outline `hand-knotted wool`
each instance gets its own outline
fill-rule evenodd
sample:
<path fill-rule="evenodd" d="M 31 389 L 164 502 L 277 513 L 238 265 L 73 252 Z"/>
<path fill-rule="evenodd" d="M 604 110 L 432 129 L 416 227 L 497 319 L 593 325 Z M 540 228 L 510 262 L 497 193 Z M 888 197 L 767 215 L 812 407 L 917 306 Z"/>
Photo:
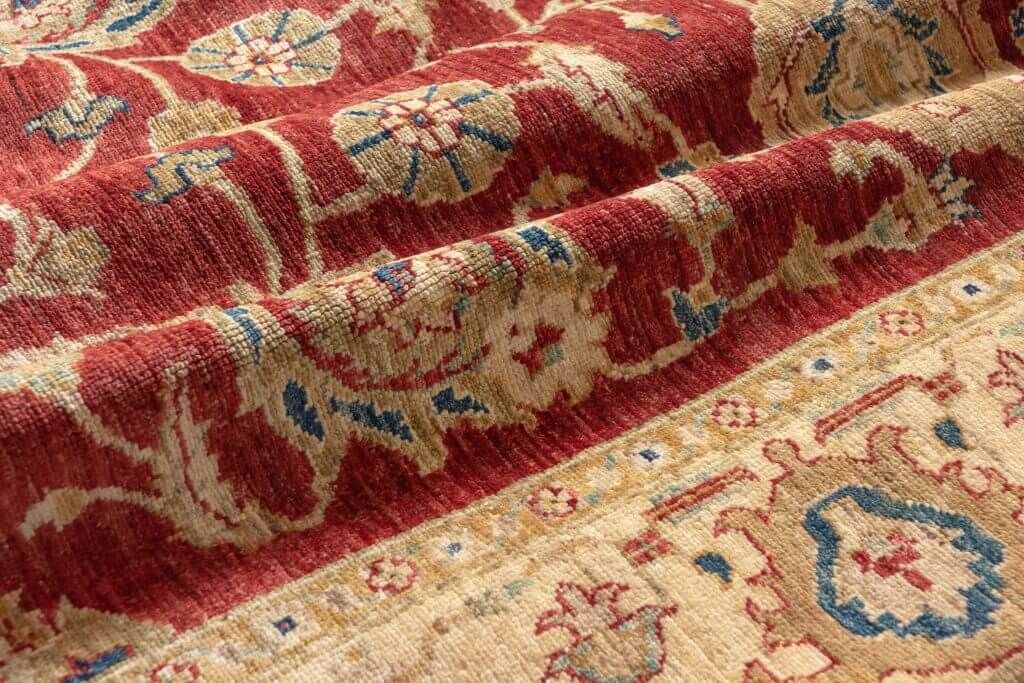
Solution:
<path fill-rule="evenodd" d="M 1024 4 L 1022 0 L 5 0 L 0 8 L 0 682 L 397 681 L 1024 681 L 1024 74 Z"/>

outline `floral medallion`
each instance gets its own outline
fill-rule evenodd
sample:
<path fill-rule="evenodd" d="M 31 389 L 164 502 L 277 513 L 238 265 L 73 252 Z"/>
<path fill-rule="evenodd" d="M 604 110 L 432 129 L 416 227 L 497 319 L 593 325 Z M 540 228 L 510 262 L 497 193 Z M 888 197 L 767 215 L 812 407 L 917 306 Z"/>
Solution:
<path fill-rule="evenodd" d="M 305 10 L 265 11 L 194 41 L 183 57 L 183 64 L 191 70 L 216 78 L 244 85 L 280 87 L 310 85 L 329 79 L 333 75 L 340 56 L 340 41 L 328 31 L 325 21 Z"/>
<path fill-rule="evenodd" d="M 993 623 L 993 616 L 1003 601 L 999 591 L 1005 583 L 997 570 L 1003 559 L 1003 544 L 987 534 L 968 517 L 923 504 L 896 500 L 877 487 L 843 486 L 808 508 L 803 525 L 818 546 L 817 575 L 819 605 L 854 635 L 875 636 L 887 630 L 899 636 L 920 635 L 936 640 L 956 636 L 971 636 Z"/>
<path fill-rule="evenodd" d="M 335 138 L 377 191 L 426 205 L 440 200 L 455 202 L 487 188 L 513 148 L 520 126 L 512 99 L 479 81 L 465 81 L 431 86 L 395 94 L 341 111 L 334 118 Z"/>
<path fill-rule="evenodd" d="M 78 0 L 14 0 L 0 5 L 0 66 L 12 66 L 23 62 L 28 55 L 35 52 L 43 53 L 101 49 L 108 49 L 132 43 L 136 35 L 154 25 L 174 8 L 175 0 L 93 0 L 89 2 Z"/>
<path fill-rule="evenodd" d="M 38 0 L 34 2 L 15 1 L 0 11 L 0 18 L 5 11 L 11 16 L 0 19 L 0 36 L 13 38 L 13 42 L 56 40 L 85 25 L 90 12 L 90 3 L 84 3 L 73 0 Z"/>
<path fill-rule="evenodd" d="M 366 585 L 372 592 L 395 595 L 407 591 L 413 587 L 419 572 L 417 565 L 412 561 L 402 557 L 386 557 L 378 559 L 371 563 L 366 573 Z"/>
<path fill-rule="evenodd" d="M 942 93 L 959 71 L 974 69 L 977 56 L 965 50 L 965 34 L 975 33 L 984 41 L 986 32 L 981 26 L 970 26 L 956 10 L 927 6 L 905 0 L 884 0 L 850 3 L 839 0 L 817 0 L 783 7 L 778 3 L 761 3 L 752 14 L 758 28 L 755 34 L 755 50 L 763 56 L 760 104 L 752 108 L 775 133 L 784 133 L 816 121 L 821 124 L 840 125 L 909 99 L 921 99 Z M 792 35 L 786 59 L 779 59 L 775 42 L 780 35 Z M 786 30 L 795 20 L 803 25 L 798 29 Z"/>
<path fill-rule="evenodd" d="M 776 597 L 749 610 L 752 618 L 764 627 L 766 644 L 772 648 L 798 642 L 812 642 L 832 663 L 823 677 L 828 680 L 877 680 L 890 671 L 924 669 L 939 661 L 967 665 L 997 657 L 1015 645 L 1024 625 L 1024 612 L 1019 606 L 1023 593 L 1019 581 L 1024 564 L 1017 513 L 1020 497 L 1004 486 L 992 486 L 985 495 L 968 489 L 953 476 L 932 476 L 913 467 L 923 449 L 946 447 L 936 435 L 934 444 L 906 438 L 909 430 L 898 425 L 883 425 L 863 430 L 859 449 L 845 448 L 846 455 L 819 456 L 793 441 L 773 439 L 764 445 L 764 457 L 782 468 L 784 474 L 775 480 L 767 509 L 731 508 L 721 513 L 721 530 L 743 534 L 764 555 L 765 569 L 751 581 Z M 843 445 L 856 444 L 858 438 L 844 435 Z"/>

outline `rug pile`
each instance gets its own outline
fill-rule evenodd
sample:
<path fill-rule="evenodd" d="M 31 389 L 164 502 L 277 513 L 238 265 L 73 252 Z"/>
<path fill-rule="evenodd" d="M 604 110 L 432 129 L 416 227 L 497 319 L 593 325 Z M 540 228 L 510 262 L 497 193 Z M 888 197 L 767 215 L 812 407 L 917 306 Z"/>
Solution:
<path fill-rule="evenodd" d="M 1024 4 L 1019 0 L 155 0 L 6 0 L 0 8 L 0 681 L 617 681 L 1024 681 L 1024 75 Z"/>

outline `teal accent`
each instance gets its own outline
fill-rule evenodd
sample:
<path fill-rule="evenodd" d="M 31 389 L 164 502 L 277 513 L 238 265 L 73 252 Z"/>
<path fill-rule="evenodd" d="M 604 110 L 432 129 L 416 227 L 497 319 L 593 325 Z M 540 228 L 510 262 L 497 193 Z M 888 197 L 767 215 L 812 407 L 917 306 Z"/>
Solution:
<path fill-rule="evenodd" d="M 560 260 L 571 267 L 573 263 L 572 256 L 560 240 L 552 236 L 546 231 L 538 226 L 530 226 L 516 233 L 525 240 L 534 252 L 544 251 L 552 264 Z"/>
<path fill-rule="evenodd" d="M 410 162 L 408 173 L 403 185 L 403 192 L 406 197 L 412 196 L 419 173 L 421 150 L 417 147 L 413 152 Z"/>
<path fill-rule="evenodd" d="M 664 177 L 675 177 L 696 170 L 696 166 L 685 160 L 677 160 L 659 168 L 659 173 Z"/>
<path fill-rule="evenodd" d="M 638 456 L 646 462 L 652 464 L 657 461 L 663 456 L 655 450 L 650 448 L 646 448 L 638 452 Z"/>
<path fill-rule="evenodd" d="M 469 122 L 464 121 L 459 124 L 459 130 L 465 134 L 479 139 L 489 144 L 497 150 L 502 151 L 508 151 L 512 149 L 512 142 L 506 137 L 494 132 L 487 130 Z"/>
<path fill-rule="evenodd" d="M 71 107 L 66 105 L 45 111 L 26 122 L 23 128 L 27 136 L 39 130 L 44 131 L 51 141 L 58 144 L 71 140 L 86 140 L 95 138 L 110 124 L 118 113 L 128 114 L 130 110 L 128 102 L 119 96 L 104 95 L 90 100 L 82 107 Z"/>
<path fill-rule="evenodd" d="M 292 45 L 293 49 L 301 49 L 309 45 L 322 39 L 327 34 L 322 31 L 315 31 L 315 32 L 296 43 Z"/>
<path fill-rule="evenodd" d="M 674 288 L 670 293 L 673 303 L 672 310 L 677 323 L 681 326 L 688 341 L 695 342 L 712 335 L 720 326 L 722 316 L 728 306 L 728 300 L 720 299 L 704 306 L 698 311 L 694 307 L 688 295 Z"/>
<path fill-rule="evenodd" d="M 448 162 L 463 192 L 469 192 L 472 188 L 471 182 L 466 174 L 459 158 L 454 149 L 448 149 L 442 154 Z"/>
<path fill-rule="evenodd" d="M 277 24 L 271 38 L 275 42 L 279 41 L 290 18 L 291 11 L 289 10 L 282 11 Z"/>
<path fill-rule="evenodd" d="M 721 554 L 712 552 L 700 555 L 694 559 L 694 564 L 706 573 L 714 574 L 718 576 L 726 583 L 731 583 L 732 575 L 732 569 L 731 565 Z"/>
<path fill-rule="evenodd" d="M 458 541 L 453 541 L 445 545 L 444 545 L 442 549 L 445 554 L 450 557 L 455 557 L 461 553 L 464 548 L 462 543 Z"/>
<path fill-rule="evenodd" d="M 282 394 L 282 398 L 286 415 L 305 433 L 321 441 L 325 440 L 325 432 L 315 406 L 310 405 L 308 395 L 304 387 L 294 380 L 289 380 Z"/>
<path fill-rule="evenodd" d="M 153 187 L 135 193 L 136 198 L 149 203 L 159 204 L 166 203 L 176 196 L 183 194 L 193 187 L 194 183 L 193 175 L 194 171 L 209 171 L 234 158 L 234 151 L 225 145 L 209 149 L 194 149 L 168 153 L 160 157 L 153 163 L 146 167 L 145 172 Z M 173 180 L 165 186 L 156 171 L 170 167 Z M 216 153 L 216 158 L 211 161 L 200 161 L 194 158 L 199 152 L 211 151 Z"/>
<path fill-rule="evenodd" d="M 386 264 L 377 268 L 373 273 L 377 279 L 387 285 L 392 292 L 396 297 L 400 297 L 407 291 L 414 279 L 414 275 L 407 260 L 393 263 Z"/>
<path fill-rule="evenodd" d="M 130 29 L 160 8 L 164 0 L 150 0 L 143 4 L 141 8 L 133 14 L 114 21 L 106 27 L 106 31 L 110 33 L 122 32 Z"/>
<path fill-rule="evenodd" d="M 50 43 L 26 47 L 25 52 L 53 52 L 57 51 L 70 50 L 91 45 L 93 41 L 85 40 L 74 41 L 61 43 Z"/>
<path fill-rule="evenodd" d="M 105 673 L 120 663 L 124 662 L 134 654 L 130 646 L 119 645 L 103 652 L 91 659 L 69 658 L 69 663 L 72 669 L 71 673 L 61 678 L 59 683 L 85 683 L 94 679 Z"/>
<path fill-rule="evenodd" d="M 345 401 L 335 398 L 331 398 L 331 408 L 334 412 L 344 414 L 357 424 L 388 434 L 408 443 L 412 443 L 414 439 L 411 429 L 406 422 L 403 413 L 397 410 L 386 410 L 380 411 L 371 403 L 366 403 L 358 401 Z"/>
<path fill-rule="evenodd" d="M 493 94 L 492 90 L 484 89 L 479 91 L 462 95 L 452 100 L 452 104 L 457 108 L 461 108 L 461 107 L 474 102 L 479 101 Z M 437 90 L 437 85 L 432 86 L 431 96 L 425 99 L 429 100 Z"/>
<path fill-rule="evenodd" d="M 812 368 L 817 372 L 821 373 L 826 372 L 834 368 L 834 366 L 831 361 L 824 357 L 818 357 L 812 364 Z"/>
<path fill-rule="evenodd" d="M 964 442 L 961 430 L 959 426 L 951 417 L 935 424 L 934 429 L 936 436 L 948 446 L 954 448 L 966 450 L 966 446 Z"/>
<path fill-rule="evenodd" d="M 433 404 L 437 413 L 446 413 L 463 414 L 467 412 L 482 413 L 489 413 L 488 408 L 483 404 L 469 396 L 458 398 L 457 399 L 453 387 L 449 387 L 434 395 L 432 399 Z"/>
<path fill-rule="evenodd" d="M 226 308 L 223 312 L 242 328 L 253 350 L 257 363 L 259 362 L 263 337 L 263 333 L 253 319 L 251 318 L 247 309 L 243 307 Z"/>
<path fill-rule="evenodd" d="M 355 156 L 387 140 L 391 137 L 391 131 L 383 130 L 371 135 L 356 143 L 350 146 L 348 150 L 351 155 Z"/>

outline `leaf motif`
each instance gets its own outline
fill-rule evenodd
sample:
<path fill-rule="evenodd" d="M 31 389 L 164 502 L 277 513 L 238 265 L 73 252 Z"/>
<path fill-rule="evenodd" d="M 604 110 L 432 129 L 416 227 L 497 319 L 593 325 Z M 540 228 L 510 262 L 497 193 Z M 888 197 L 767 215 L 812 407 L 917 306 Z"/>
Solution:
<path fill-rule="evenodd" d="M 220 164 L 234 159 L 234 151 L 228 145 L 214 148 L 181 150 L 162 155 L 153 163 L 146 167 L 145 172 L 151 184 L 150 188 L 136 192 L 136 197 L 141 201 L 157 204 L 165 203 L 191 189 L 194 185 L 206 182 L 217 176 Z"/>
<path fill-rule="evenodd" d="M 24 126 L 26 136 L 43 130 L 53 143 L 61 144 L 73 140 L 83 141 L 95 138 L 111 123 L 117 114 L 130 112 L 128 102 L 120 97 L 106 95 L 95 98 L 87 97 L 79 100 L 72 99 L 61 106 L 45 111 L 28 121 Z"/>
<path fill-rule="evenodd" d="M 41 217 L 30 219 L 24 214 L 10 207 L 0 207 L 0 217 L 11 221 L 15 234 L 14 264 L 6 271 L 7 284 L 0 287 L 0 300 L 17 295 L 39 298 L 47 298 L 66 294 L 102 296 L 97 288 L 102 270 L 109 261 L 110 252 L 96 231 L 90 227 L 79 227 L 66 230 L 55 222 Z"/>

